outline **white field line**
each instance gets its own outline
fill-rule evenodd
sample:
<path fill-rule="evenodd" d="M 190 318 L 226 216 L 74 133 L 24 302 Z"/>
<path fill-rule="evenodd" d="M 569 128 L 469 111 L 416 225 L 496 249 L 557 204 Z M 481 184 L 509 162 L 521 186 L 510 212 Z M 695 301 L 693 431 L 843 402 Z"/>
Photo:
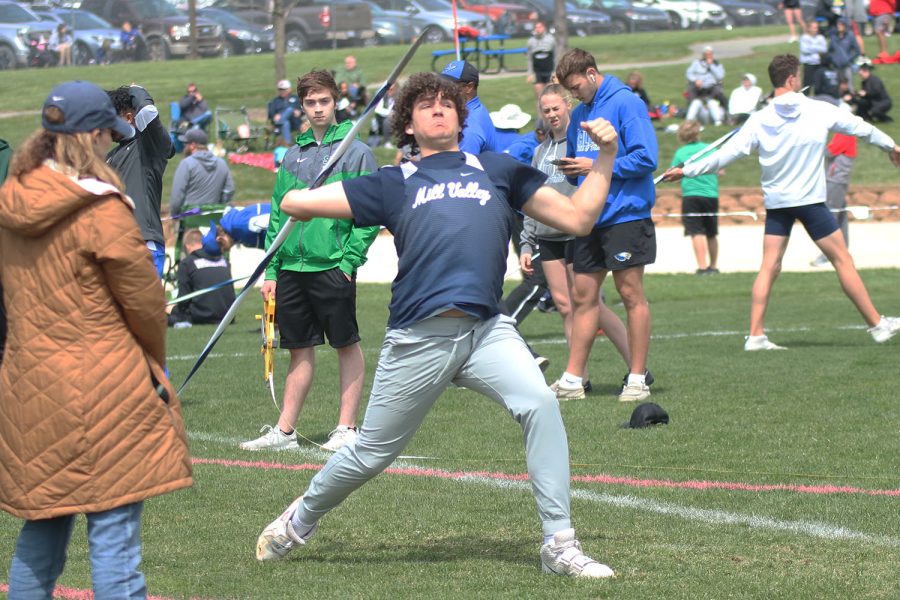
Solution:
<path fill-rule="evenodd" d="M 642 498 L 630 495 L 618 495 L 573 488 L 571 494 L 573 499 L 598 504 L 604 504 L 620 508 L 675 517 L 689 521 L 713 525 L 745 526 L 749 528 L 775 531 L 836 541 L 854 541 L 876 546 L 900 548 L 900 538 L 890 536 L 871 534 L 831 524 L 804 520 L 784 520 L 764 516 L 701 508 Z M 473 474 L 458 478 L 453 481 L 490 486 L 496 488 L 531 493 L 530 482 L 503 480 Z M 236 447 L 241 439 L 194 431 L 188 433 L 191 440 L 206 441 Z M 317 449 L 301 447 L 295 450 L 284 451 L 308 459 L 325 460 L 331 454 Z M 406 461 L 395 461 L 392 467 L 424 469 L 428 468 L 408 461 L 419 457 L 400 457 Z"/>
<path fill-rule="evenodd" d="M 706 331 L 662 334 L 653 334 L 651 339 L 658 341 L 672 340 L 696 337 L 713 337 L 744 336 L 748 332 L 743 330 L 712 330 Z M 807 327 L 776 328 L 767 328 L 767 333 L 789 333 L 828 329 L 828 327 Z M 211 353 L 208 358 L 241 358 L 260 355 L 257 350 L 252 352 L 220 353 Z M 567 343 L 564 337 L 547 339 L 527 339 L 532 346 L 539 345 L 558 345 Z M 174 355 L 167 357 L 167 361 L 182 361 L 195 360 L 197 355 Z M 835 330 L 860 330 L 865 329 L 865 325 L 840 325 L 829 327 Z M 381 346 L 374 348 L 370 347 L 365 353 L 372 355 L 379 355 Z M 596 342 L 604 343 L 609 341 L 604 337 L 598 337 Z M 319 347 L 317 351 L 326 352 L 331 350 L 326 347 Z"/>

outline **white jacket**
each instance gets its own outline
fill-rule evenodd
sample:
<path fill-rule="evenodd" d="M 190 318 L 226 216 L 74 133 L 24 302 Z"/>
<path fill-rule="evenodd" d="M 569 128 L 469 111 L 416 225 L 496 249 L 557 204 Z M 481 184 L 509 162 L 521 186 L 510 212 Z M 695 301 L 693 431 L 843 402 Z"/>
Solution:
<path fill-rule="evenodd" d="M 860 118 L 829 103 L 808 98 L 801 93 L 787 93 L 775 98 L 769 105 L 753 114 L 734 136 L 717 151 L 683 168 L 684 176 L 690 177 L 717 172 L 738 158 L 750 155 L 754 150 L 758 151 L 765 205 L 767 209 L 792 207 L 824 202 L 826 197 L 824 158 L 829 132 L 838 132 L 859 137 L 887 151 L 893 150 L 895 144 L 891 137 Z"/>

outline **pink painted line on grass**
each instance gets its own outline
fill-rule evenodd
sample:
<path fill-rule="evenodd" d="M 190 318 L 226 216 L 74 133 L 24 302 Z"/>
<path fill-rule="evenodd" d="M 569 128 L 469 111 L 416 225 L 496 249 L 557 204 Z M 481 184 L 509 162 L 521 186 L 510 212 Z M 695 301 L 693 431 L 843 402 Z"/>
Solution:
<path fill-rule="evenodd" d="M 853 494 L 877 496 L 900 497 L 900 489 L 885 490 L 860 488 L 849 486 L 787 484 L 752 484 L 735 482 L 701 481 L 690 480 L 682 481 L 642 479 L 604 475 L 576 475 L 571 478 L 576 482 L 632 486 L 630 487 L 741 491 L 756 492 L 785 491 L 797 493 L 825 495 L 836 494 Z M 384 471 L 390 474 L 457 480 L 468 478 L 486 478 L 496 480 L 524 481 L 528 479 L 528 474 L 512 474 L 482 471 L 448 471 L 436 469 L 416 468 L 389 468 Z M 299 471 L 318 471 L 324 465 L 309 463 L 290 465 L 272 462 L 193 458 L 194 464 L 202 464 L 253 469 Z"/>
<path fill-rule="evenodd" d="M 94 596 L 92 591 L 65 587 L 63 586 L 56 586 L 52 597 L 63 600 L 93 600 Z M 0 585 L 0 593 L 8 593 L 10 587 L 5 582 Z M 147 600 L 171 600 L 168 598 L 160 596 L 148 595 Z"/>

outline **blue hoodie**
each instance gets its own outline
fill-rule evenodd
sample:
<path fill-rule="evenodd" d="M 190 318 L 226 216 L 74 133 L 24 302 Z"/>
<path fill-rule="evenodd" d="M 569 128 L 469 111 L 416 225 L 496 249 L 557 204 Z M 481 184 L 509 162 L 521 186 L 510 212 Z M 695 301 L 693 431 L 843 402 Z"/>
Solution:
<path fill-rule="evenodd" d="M 655 133 L 648 115 L 646 106 L 629 88 L 614 76 L 605 75 L 592 103 L 588 105 L 582 103 L 573 110 L 567 134 L 567 156 L 596 158 L 599 149 L 580 127 L 581 122 L 601 117 L 611 122 L 618 134 L 618 151 L 613 168 L 613 175 L 606 204 L 594 227 L 603 227 L 648 218 L 655 201 L 655 188 L 652 175 L 657 167 L 658 147 Z M 573 185 L 580 184 L 584 177 L 568 178 Z"/>

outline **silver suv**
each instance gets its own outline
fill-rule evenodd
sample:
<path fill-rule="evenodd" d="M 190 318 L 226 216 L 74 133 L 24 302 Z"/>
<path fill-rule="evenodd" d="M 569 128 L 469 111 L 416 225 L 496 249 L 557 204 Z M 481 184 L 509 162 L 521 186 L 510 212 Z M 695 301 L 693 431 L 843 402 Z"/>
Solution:
<path fill-rule="evenodd" d="M 41 21 L 39 17 L 23 6 L 15 2 L 0 0 L 0 70 L 11 69 L 28 66 L 32 53 L 33 46 L 50 39 L 52 25 Z"/>

